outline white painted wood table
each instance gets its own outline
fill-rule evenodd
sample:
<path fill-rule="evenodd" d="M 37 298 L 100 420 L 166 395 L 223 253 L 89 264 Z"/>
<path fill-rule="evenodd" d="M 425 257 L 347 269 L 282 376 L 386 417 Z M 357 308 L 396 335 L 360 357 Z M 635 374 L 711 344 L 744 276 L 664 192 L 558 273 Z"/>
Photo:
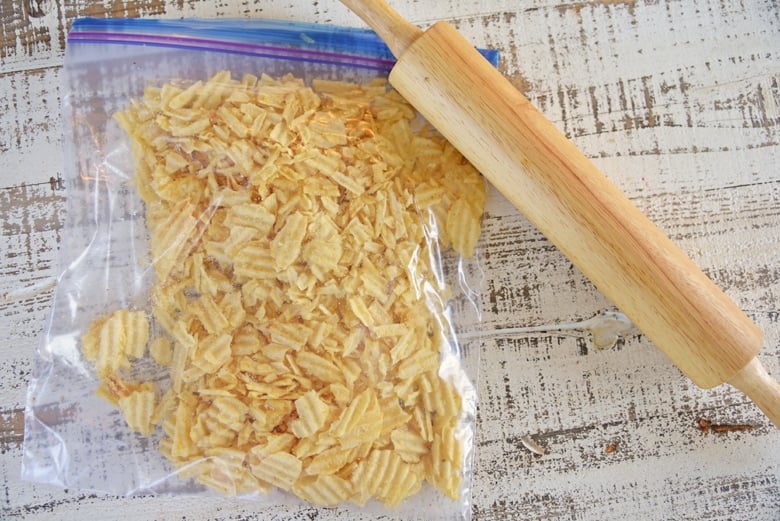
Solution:
<path fill-rule="evenodd" d="M 440 18 L 449 19 L 476 44 L 501 50 L 503 72 L 722 287 L 766 332 L 761 359 L 774 376 L 780 373 L 780 10 L 777 0 L 452 0 L 440 1 L 395 2 L 403 16 L 423 27 Z M 739 393 L 726 386 L 705 392 L 692 385 L 643 336 L 631 331 L 611 349 L 594 350 L 591 332 L 575 324 L 614 309 L 529 223 L 497 195 L 491 193 L 481 252 L 486 277 L 480 367 L 478 429 L 473 508 L 474 519 L 657 520 L 780 520 L 780 433 Z M 22 418 L 31 361 L 50 306 L 52 291 L 45 283 L 57 274 L 56 257 L 64 215 L 65 192 L 62 177 L 60 91 L 65 35 L 74 16 L 265 17 L 358 26 L 360 22 L 334 0 L 273 2 L 140 0 L 117 1 L 1 0 L 0 13 L 0 372 L 0 519 L 236 520 L 241 519 L 331 519 L 333 511 L 309 508 L 274 514 L 235 499 L 146 497 L 118 498 L 20 481 Z M 533 454 L 522 441 L 529 438 L 545 449 L 545 455 Z M 42 292 L 25 289 L 43 283 Z"/>

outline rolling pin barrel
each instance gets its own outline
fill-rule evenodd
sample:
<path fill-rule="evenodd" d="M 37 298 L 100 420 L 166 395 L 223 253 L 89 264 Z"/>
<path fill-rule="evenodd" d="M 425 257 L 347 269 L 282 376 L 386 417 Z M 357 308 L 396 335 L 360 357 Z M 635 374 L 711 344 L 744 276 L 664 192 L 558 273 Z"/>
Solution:
<path fill-rule="evenodd" d="M 744 313 L 581 152 L 450 25 L 441 21 L 423 32 L 404 21 L 382 1 L 365 2 L 342 0 L 379 33 L 399 59 L 389 76 L 390 83 L 512 203 L 586 275 L 620 310 L 697 385 L 706 389 L 729 381 L 754 399 L 775 424 L 780 426 L 780 386 L 768 376 L 755 357 L 764 339 L 760 330 Z M 383 18 L 386 11 L 393 13 L 390 18 Z"/>
<path fill-rule="evenodd" d="M 761 332 L 745 314 L 695 266 L 693 262 L 636 208 L 581 152 L 450 25 L 441 21 L 429 29 L 406 49 L 390 74 L 390 83 L 603 292 L 620 309 L 700 387 L 711 387 L 729 380 L 757 354 L 762 342 Z"/>

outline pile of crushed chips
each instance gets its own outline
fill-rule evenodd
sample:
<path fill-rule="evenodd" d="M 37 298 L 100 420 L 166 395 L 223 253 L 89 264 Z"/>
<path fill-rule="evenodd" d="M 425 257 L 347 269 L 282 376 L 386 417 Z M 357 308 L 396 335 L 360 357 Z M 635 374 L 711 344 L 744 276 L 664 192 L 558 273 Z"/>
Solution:
<path fill-rule="evenodd" d="M 350 501 L 362 506 L 372 497 L 392 507 L 420 490 L 426 480 L 452 499 L 459 497 L 464 463 L 463 410 L 457 379 L 440 370 L 442 358 L 453 354 L 442 323 L 449 293 L 435 267 L 440 249 L 450 247 L 467 258 L 474 254 L 485 199 L 484 180 L 450 144 L 418 123 L 415 111 L 381 79 L 364 84 L 315 80 L 310 87 L 291 75 L 278 79 L 248 75 L 238 81 L 225 70 L 203 82 L 147 88 L 142 99 L 114 116 L 130 137 L 136 165 L 136 186 L 145 204 L 156 280 L 151 297 L 151 311 L 120 309 L 94 320 L 82 339 L 83 355 L 94 363 L 101 385 L 97 392 L 121 410 L 130 428 L 147 436 L 162 426 L 161 452 L 186 476 L 227 494 L 266 492 L 276 486 L 320 506 Z M 157 364 L 169 367 L 170 385 L 130 379 L 128 369 L 148 352 Z"/>

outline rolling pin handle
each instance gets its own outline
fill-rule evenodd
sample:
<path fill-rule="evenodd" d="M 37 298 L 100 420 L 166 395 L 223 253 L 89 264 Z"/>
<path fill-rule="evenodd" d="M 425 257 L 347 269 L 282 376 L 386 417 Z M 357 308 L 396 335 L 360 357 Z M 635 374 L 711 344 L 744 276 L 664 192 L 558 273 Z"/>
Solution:
<path fill-rule="evenodd" d="M 341 0 L 342 3 L 357 15 L 370 27 L 374 30 L 387 45 L 395 57 L 400 57 L 413 42 L 423 34 L 422 30 L 402 17 L 383 0 Z"/>
<path fill-rule="evenodd" d="M 747 365 L 727 382 L 744 393 L 763 411 L 776 427 L 780 428 L 780 384 L 770 376 L 758 358 L 753 358 Z"/>

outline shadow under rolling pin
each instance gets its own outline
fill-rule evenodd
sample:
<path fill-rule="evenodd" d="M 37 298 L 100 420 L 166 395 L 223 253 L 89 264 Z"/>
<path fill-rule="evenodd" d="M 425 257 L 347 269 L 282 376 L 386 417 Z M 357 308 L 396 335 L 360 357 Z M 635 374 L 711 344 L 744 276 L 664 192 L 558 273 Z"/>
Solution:
<path fill-rule="evenodd" d="M 761 330 L 667 237 L 649 221 L 601 171 L 463 38 L 449 23 L 438 22 L 424 32 L 401 17 L 382 0 L 341 0 L 383 39 L 398 60 L 389 77 L 390 83 L 556 246 L 613 302 L 624 314 L 696 384 L 705 389 L 728 382 L 749 396 L 776 426 L 780 427 L 780 384 L 769 376 L 756 356 L 764 339 Z"/>

